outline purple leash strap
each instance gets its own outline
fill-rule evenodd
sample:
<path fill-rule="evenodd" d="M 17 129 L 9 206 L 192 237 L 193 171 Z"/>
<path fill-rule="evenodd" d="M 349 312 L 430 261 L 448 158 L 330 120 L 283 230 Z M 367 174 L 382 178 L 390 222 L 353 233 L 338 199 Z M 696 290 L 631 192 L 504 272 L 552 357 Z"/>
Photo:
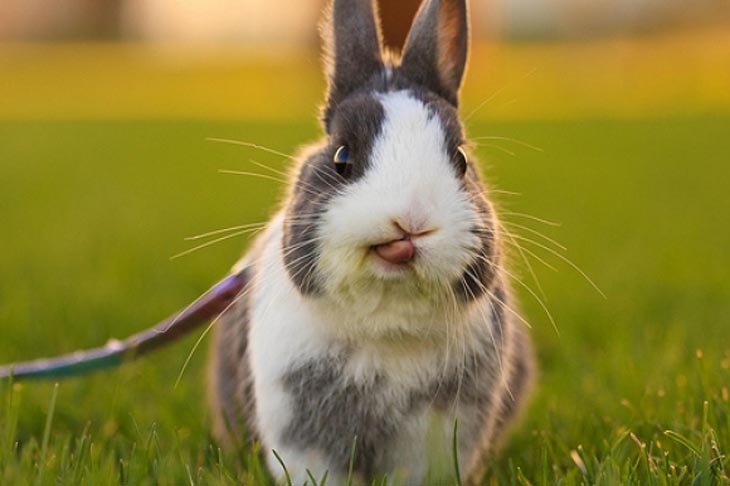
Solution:
<path fill-rule="evenodd" d="M 136 359 L 163 346 L 171 343 L 186 335 L 203 324 L 215 318 L 229 308 L 247 285 L 247 274 L 245 270 L 239 273 L 230 275 L 219 282 L 206 294 L 184 310 L 165 320 L 153 327 L 123 340 L 110 340 L 105 346 L 88 350 L 79 351 L 56 358 L 38 360 L 8 365 L 0 366 L 0 380 L 11 378 L 15 381 L 36 378 L 58 378 L 86 374 L 99 370 L 118 366 L 125 362 Z"/>

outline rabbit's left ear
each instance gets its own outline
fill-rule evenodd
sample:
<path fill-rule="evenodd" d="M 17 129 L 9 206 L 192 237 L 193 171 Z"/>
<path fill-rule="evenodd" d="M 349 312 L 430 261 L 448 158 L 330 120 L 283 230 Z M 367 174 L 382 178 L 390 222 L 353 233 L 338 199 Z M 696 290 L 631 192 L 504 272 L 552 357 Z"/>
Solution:
<path fill-rule="evenodd" d="M 468 20 L 466 0 L 425 0 L 417 14 L 405 44 L 401 64 L 403 73 L 414 82 L 423 86 L 442 96 L 456 106 L 458 102 L 458 95 L 466 65 L 468 50 Z"/>
<path fill-rule="evenodd" d="M 327 71 L 329 82 L 325 119 L 339 102 L 364 85 L 375 74 L 383 70 L 380 35 L 373 0 L 332 0 L 329 13 L 322 26 L 322 34 L 327 47 Z"/>

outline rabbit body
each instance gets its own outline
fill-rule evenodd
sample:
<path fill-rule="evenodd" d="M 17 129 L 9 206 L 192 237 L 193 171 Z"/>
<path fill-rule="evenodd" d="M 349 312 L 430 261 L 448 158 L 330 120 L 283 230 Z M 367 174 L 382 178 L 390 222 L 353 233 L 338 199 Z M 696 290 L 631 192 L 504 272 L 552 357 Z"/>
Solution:
<path fill-rule="evenodd" d="M 330 20 L 330 85 L 324 114 L 325 140 L 300 155 L 286 202 L 236 269 L 247 273 L 249 285 L 217 325 L 211 363 L 210 390 L 217 436 L 225 443 L 240 443 L 243 439 L 259 441 L 272 475 L 285 479 L 276 451 L 296 484 L 305 484 L 311 472 L 318 480 L 327 471 L 329 484 L 342 484 L 351 468 L 356 477 L 369 481 L 387 476 L 408 484 L 423 484 L 429 468 L 427 434 L 435 419 L 442 430 L 440 449 L 448 455 L 456 421 L 460 472 L 472 481 L 481 477 L 483 460 L 523 401 L 532 372 L 531 344 L 522 329 L 506 282 L 498 221 L 475 163 L 468 158 L 456 107 L 466 60 L 467 18 L 464 0 L 426 0 L 416 18 L 400 63 L 383 61 L 372 4 L 369 0 L 334 0 Z"/>

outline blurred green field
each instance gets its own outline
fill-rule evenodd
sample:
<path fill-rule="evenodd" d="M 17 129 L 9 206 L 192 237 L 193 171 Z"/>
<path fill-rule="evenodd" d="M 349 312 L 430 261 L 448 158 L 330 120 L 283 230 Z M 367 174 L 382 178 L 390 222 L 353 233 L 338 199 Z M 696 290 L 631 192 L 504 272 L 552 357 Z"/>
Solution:
<path fill-rule="evenodd" d="M 730 177 L 730 114 L 727 110 L 670 116 L 581 117 L 579 109 L 569 119 L 535 121 L 473 118 L 468 124 L 469 135 L 510 137 L 540 148 L 540 152 L 507 140 L 477 148 L 487 178 L 499 191 L 494 196 L 514 231 L 543 245 L 552 245 L 522 225 L 553 238 L 569 248 L 565 255 L 591 276 L 608 297 L 604 299 L 567 264 L 533 243 L 524 244 L 557 269 L 557 273 L 532 260 L 560 332 L 559 337 L 530 293 L 517 286 L 536 344 L 541 369 L 535 396 L 521 423 L 494 464 L 486 484 L 730 484 L 727 452 L 730 448 L 730 239 L 728 181 Z M 254 150 L 205 141 L 208 136 L 251 141 L 287 152 L 320 136 L 314 118 L 307 115 L 252 120 L 156 119 L 91 119 L 74 121 L 53 115 L 21 117 L 0 115 L 0 363 L 68 352 L 136 332 L 188 303 L 226 272 L 246 246 L 246 239 L 231 240 L 174 261 L 168 258 L 191 245 L 183 237 L 238 224 L 262 221 L 274 210 L 283 188 L 275 182 L 217 173 L 218 169 L 252 170 L 249 158 L 286 169 L 287 161 Z M 261 480 L 251 455 L 220 454 L 209 434 L 205 395 L 205 349 L 198 352 L 178 388 L 173 384 L 194 342 L 193 337 L 144 360 L 110 372 L 61 382 L 45 448 L 42 443 L 54 385 L 46 383 L 0 384 L 0 484 L 256 484 Z M 561 223 L 557 228 L 522 217 L 521 212 Z M 536 287 L 523 263 L 514 258 L 524 282 Z"/>

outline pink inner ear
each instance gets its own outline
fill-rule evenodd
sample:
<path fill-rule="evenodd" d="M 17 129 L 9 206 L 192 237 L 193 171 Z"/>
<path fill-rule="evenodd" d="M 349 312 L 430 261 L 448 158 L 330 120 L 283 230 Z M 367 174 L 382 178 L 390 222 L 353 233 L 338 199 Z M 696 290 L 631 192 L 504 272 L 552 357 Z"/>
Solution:
<path fill-rule="evenodd" d="M 442 1 L 440 7 L 438 29 L 438 69 L 443 82 L 453 88 L 458 88 L 459 78 L 458 67 L 462 61 L 460 50 L 460 37 L 466 26 L 461 25 L 461 16 L 458 8 L 454 2 L 446 1 Z"/>

